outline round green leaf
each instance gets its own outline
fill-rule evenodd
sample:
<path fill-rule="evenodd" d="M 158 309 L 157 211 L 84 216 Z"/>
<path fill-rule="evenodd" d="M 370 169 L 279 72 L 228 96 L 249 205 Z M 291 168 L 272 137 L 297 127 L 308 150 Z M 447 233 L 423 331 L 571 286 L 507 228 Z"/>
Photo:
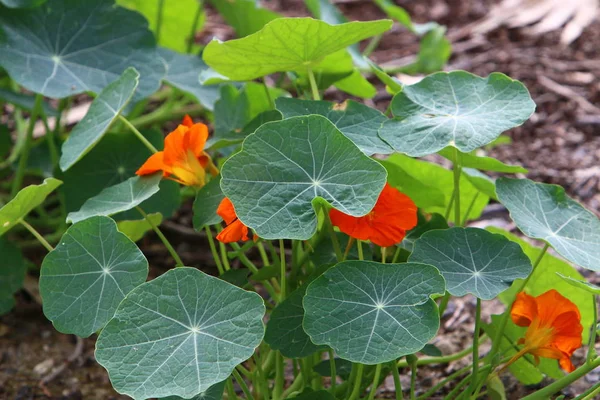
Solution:
<path fill-rule="evenodd" d="M 62 146 L 62 152 L 59 164 L 62 171 L 67 170 L 89 151 L 101 138 L 113 122 L 126 106 L 133 95 L 138 85 L 139 79 L 139 74 L 134 68 L 127 68 L 119 78 L 105 87 L 99 95 L 95 98 L 86 114 L 71 132 L 69 136 Z"/>
<path fill-rule="evenodd" d="M 212 225 L 220 223 L 222 219 L 216 212 L 221 201 L 223 200 L 224 196 L 220 186 L 220 177 L 216 177 L 198 191 L 193 206 L 193 225 L 195 230 L 201 230 L 206 225 Z"/>
<path fill-rule="evenodd" d="M 123 182 L 105 189 L 97 195 L 87 200 L 83 205 L 79 211 L 69 213 L 67 217 L 67 222 L 75 223 L 91 217 L 100 215 L 109 216 L 124 211 L 132 209 L 159 191 L 159 184 L 162 178 L 162 173 L 156 173 L 149 176 L 135 176 Z"/>
<path fill-rule="evenodd" d="M 457 227 L 449 229 L 430 231 L 424 234 L 415 242 L 413 251 L 408 261 L 434 265 L 442 274 L 446 282 L 448 292 L 455 296 L 463 296 L 469 293 L 483 300 L 491 300 L 509 287 L 515 279 L 528 277 L 532 270 L 531 263 L 518 244 L 512 242 L 500 235 L 493 234 L 485 230 L 477 228 L 464 228 Z"/>
<path fill-rule="evenodd" d="M 432 74 L 416 84 L 407 86 L 392 99 L 391 107 L 396 120 L 390 120 L 383 125 L 380 131 L 380 136 L 395 149 L 410 156 L 419 157 L 438 152 L 448 146 L 453 146 L 464 152 L 469 152 L 494 140 L 504 131 L 520 125 L 534 113 L 535 105 L 524 85 L 500 73 L 493 73 L 486 78 L 482 78 L 463 71 L 454 71 L 449 73 L 443 72 Z"/>
<path fill-rule="evenodd" d="M 264 341 L 274 350 L 279 350 L 285 357 L 292 358 L 300 358 L 308 356 L 325 347 L 323 346 L 318 346 L 313 343 L 305 332 L 302 326 L 304 315 L 304 311 L 302 303 L 306 290 L 306 285 L 294 291 L 284 302 L 283 302 L 274 309 L 267 324 Z"/>
<path fill-rule="evenodd" d="M 439 318 L 437 306 L 430 296 L 443 293 L 445 289 L 444 279 L 434 266 L 415 263 L 390 264 L 362 261 L 350 261 L 341 263 L 330 269 L 309 285 L 304 300 L 305 315 L 303 328 L 315 344 L 325 344 L 333 348 L 340 357 L 351 361 L 371 365 L 395 360 L 401 356 L 419 351 L 436 334 L 439 327 Z"/>
<path fill-rule="evenodd" d="M 55 189 L 62 184 L 62 181 L 52 178 L 46 178 L 42 184 L 38 185 L 31 185 L 24 188 L 18 192 L 16 196 L 0 209 L 0 236 L 7 232 L 32 210 L 39 205 L 43 203 L 47 196 Z"/>
<path fill-rule="evenodd" d="M 112 317 L 119 304 L 131 290 L 144 282 L 148 274 L 148 263 L 143 254 L 131 240 L 117 230 L 116 222 L 106 217 L 93 217 L 72 226 L 67 230 L 54 250 L 45 257 L 41 267 L 39 287 L 43 302 L 44 313 L 58 331 L 65 333 L 72 333 L 82 337 L 87 337 L 102 328 Z"/>
<path fill-rule="evenodd" d="M 280 72 L 300 70 L 306 71 L 307 67 L 317 64 L 326 56 L 369 37 L 377 35 L 386 31 L 392 26 L 392 21 L 386 20 L 363 22 L 352 22 L 336 25 L 330 25 L 322 21 L 309 18 L 278 18 L 268 23 L 259 31 L 243 38 L 224 42 L 213 40 L 204 50 L 203 57 L 207 64 L 218 72 L 234 80 L 252 80 L 276 72 Z"/>
<path fill-rule="evenodd" d="M 245 139 L 241 151 L 230 158 L 223 166 L 221 185 L 224 194 L 232 200 L 240 220 L 255 231 L 261 238 L 270 239 L 283 238 L 305 240 L 311 238 L 316 229 L 317 219 L 311 203 L 319 196 L 344 213 L 355 216 L 365 215 L 372 209 L 386 181 L 386 173 L 383 167 L 366 156 L 328 120 L 322 116 L 312 115 L 292 118 L 263 125 Z"/>
<path fill-rule="evenodd" d="M 88 91 L 98 93 L 110 82 L 116 80 L 127 67 L 135 67 L 141 76 L 136 98 L 145 97 L 158 89 L 165 70 L 163 62 L 157 55 L 154 37 L 148 29 L 147 22 L 140 14 L 114 5 L 113 0 L 49 0 L 41 6 L 30 10 L 3 9 L 0 15 L 0 24 L 5 34 L 0 35 L 0 63 L 17 83 L 32 91 L 54 98 L 62 98 Z"/>
<path fill-rule="evenodd" d="M 276 102 L 276 108 L 282 112 L 284 118 L 314 114 L 321 115 L 329 119 L 336 127 L 341 132 L 351 140 L 367 155 L 377 154 L 389 154 L 394 151 L 388 144 L 381 140 L 378 134 L 379 129 L 382 123 L 388 119 L 380 111 L 350 100 L 340 104 L 324 101 L 313 101 L 290 98 L 279 98 Z"/>
<path fill-rule="evenodd" d="M 4 314 L 12 309 L 15 303 L 13 294 L 21 288 L 26 274 L 27 269 L 20 249 L 5 239 L 0 238 L 0 253 L 1 257 L 0 266 L 0 315 Z"/>
<path fill-rule="evenodd" d="M 262 320 L 265 310 L 263 300 L 255 293 L 245 291 L 219 279 L 207 275 L 194 268 L 176 268 L 155 279 L 136 288 L 122 301 L 113 318 L 100 334 L 96 346 L 96 360 L 108 370 L 113 387 L 119 392 L 137 399 L 177 395 L 186 398 L 194 396 L 228 377 L 236 365 L 250 357 L 263 338 L 264 328 Z"/>
<path fill-rule="evenodd" d="M 516 179 L 500 178 L 496 183 L 496 188 L 499 200 L 509 211 L 512 219 L 523 233 L 530 237 L 545 240 L 562 256 L 568 260 L 585 268 L 596 271 L 600 271 L 600 220 L 592 213 L 566 195 L 564 190 L 561 186 L 538 183 L 525 179 Z"/>

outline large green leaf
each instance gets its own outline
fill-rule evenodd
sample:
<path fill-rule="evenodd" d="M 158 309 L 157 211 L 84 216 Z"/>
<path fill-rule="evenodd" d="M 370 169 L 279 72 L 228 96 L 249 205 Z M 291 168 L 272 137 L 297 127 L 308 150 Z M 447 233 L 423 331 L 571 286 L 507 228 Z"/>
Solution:
<path fill-rule="evenodd" d="M 302 326 L 304 315 L 304 310 L 302 302 L 305 295 L 307 286 L 303 286 L 296 290 L 283 302 L 274 309 L 267 324 L 264 341 L 273 349 L 280 351 L 285 357 L 292 358 L 300 358 L 308 356 L 325 347 L 313 344 L 309 337 L 305 332 Z"/>
<path fill-rule="evenodd" d="M 78 211 L 89 198 L 97 195 L 103 190 L 128 179 L 134 175 L 136 170 L 141 166 L 152 153 L 143 145 L 137 137 L 130 132 L 107 133 L 94 148 L 72 167 L 61 176 L 65 182 L 61 189 L 64 193 L 67 212 Z M 160 184 L 158 193 L 142 203 L 140 207 L 147 213 L 161 213 L 165 218 L 169 218 L 179 206 L 180 200 L 179 186 L 175 181 L 163 180 Z M 162 149 L 164 136 L 158 131 L 151 130 L 142 132 L 147 139 L 158 149 Z M 140 219 L 139 211 L 131 210 L 114 216 L 113 218 L 118 220 L 127 219 Z"/>
<path fill-rule="evenodd" d="M 144 282 L 148 274 L 148 263 L 143 254 L 131 240 L 117 230 L 117 224 L 109 217 L 93 217 L 72 226 L 65 232 L 56 248 L 45 257 L 41 267 L 39 287 L 43 302 L 44 313 L 58 331 L 65 333 L 72 333 L 82 337 L 87 337 L 102 328 L 112 317 L 119 304 L 131 290 Z"/>
<path fill-rule="evenodd" d="M 127 68 L 118 79 L 106 86 L 98 96 L 92 103 L 88 111 L 84 117 L 74 128 L 67 139 L 63 144 L 62 148 L 62 152 L 59 163 L 61 170 L 65 171 L 83 157 L 101 138 L 125 107 L 133 95 L 138 85 L 139 79 L 139 74 L 134 68 Z"/>
<path fill-rule="evenodd" d="M 236 365 L 250 357 L 263 338 L 264 328 L 262 320 L 265 310 L 262 298 L 255 293 L 245 291 L 219 279 L 207 275 L 194 268 L 176 268 L 155 279 L 136 288 L 123 300 L 112 319 L 101 333 L 96 344 L 96 360 L 108 370 L 113 387 L 119 392 L 137 399 L 174 395 L 189 398 L 206 390 L 211 386 L 226 379 Z"/>
<path fill-rule="evenodd" d="M 463 296 L 470 293 L 483 300 L 491 300 L 503 291 L 509 288 L 514 280 L 520 278 L 525 278 L 532 272 L 532 266 L 530 260 L 523 252 L 519 245 L 510 241 L 503 236 L 494 234 L 480 228 L 464 228 L 456 227 L 451 229 L 430 231 L 424 234 L 416 241 L 409 261 L 433 265 L 442 273 L 446 282 L 446 291 L 455 296 Z"/>
<path fill-rule="evenodd" d="M 379 138 L 378 131 L 381 125 L 387 118 L 380 111 L 350 100 L 340 104 L 324 101 L 313 101 L 290 98 L 279 98 L 276 102 L 276 108 L 282 113 L 284 118 L 314 114 L 321 115 L 327 118 L 346 136 L 356 144 L 365 154 L 370 155 L 377 153 L 382 154 L 389 154 L 394 151 L 390 146 Z"/>
<path fill-rule="evenodd" d="M 32 111 L 34 107 L 35 101 L 35 95 L 16 92 L 6 89 L 0 88 L 0 100 L 10 103 L 16 107 L 21 108 L 28 111 Z M 42 108 L 43 112 L 47 117 L 50 116 L 54 117 L 58 116 L 58 111 L 46 102 L 44 100 L 42 103 Z"/>
<path fill-rule="evenodd" d="M 258 236 L 267 239 L 284 238 L 304 240 L 311 238 L 316 229 L 317 219 L 311 203 L 319 196 L 344 213 L 355 216 L 365 215 L 372 209 L 385 183 L 386 173 L 380 165 L 366 156 L 327 119 L 317 115 L 290 118 L 265 124 L 245 140 L 241 151 L 230 158 L 223 166 L 221 186 L 224 193 L 235 205 L 237 215 L 242 222 L 257 232 Z"/>
<path fill-rule="evenodd" d="M 44 202 L 45 198 L 55 189 L 62 184 L 62 181 L 52 178 L 46 178 L 42 184 L 38 185 L 31 185 L 24 188 L 11 200 L 0 209 L 0 237 L 13 227 L 33 209 Z"/>
<path fill-rule="evenodd" d="M 496 188 L 499 200 L 510 212 L 511 217 L 523 233 L 530 237 L 544 240 L 551 244 L 557 252 L 568 260 L 585 268 L 600 272 L 600 220 L 592 213 L 566 195 L 564 190 L 561 186 L 538 183 L 525 179 L 520 180 L 516 179 L 502 178 L 496 182 Z"/>
<path fill-rule="evenodd" d="M 584 290 L 588 292 L 593 295 L 600 295 L 600 287 L 584 280 L 577 279 L 572 277 L 562 275 L 560 272 L 557 272 L 557 275 L 565 281 L 573 286 Z"/>
<path fill-rule="evenodd" d="M 439 327 L 439 318 L 437 306 L 429 296 L 445 292 L 444 279 L 433 266 L 415 263 L 393 264 L 385 264 L 363 261 L 348 261 L 339 264 L 329 270 L 310 284 L 304 299 L 305 316 L 304 321 L 304 328 L 314 343 L 330 345 L 340 357 L 355 362 L 371 365 L 391 361 L 401 356 L 419 351 L 436 334 Z"/>
<path fill-rule="evenodd" d="M 162 6 L 162 12 L 160 29 L 159 44 L 168 48 L 182 52 L 186 51 L 189 41 L 194 39 L 190 35 L 198 7 L 202 7 L 197 0 L 179 0 L 165 2 Z M 117 0 L 118 4 L 137 11 L 143 15 L 149 22 L 150 29 L 156 33 L 158 20 L 157 18 L 159 7 L 163 2 L 156 0 Z M 204 23 L 205 13 L 203 12 L 199 15 L 199 20 L 196 26 L 197 31 L 201 30 Z"/>
<path fill-rule="evenodd" d="M 501 161 L 491 157 L 479 156 L 469 153 L 460 153 L 460 162 L 461 166 L 477 169 L 477 170 L 492 171 L 507 173 L 528 173 L 528 170 L 520 166 L 506 164 Z M 454 163 L 456 159 L 455 154 L 455 148 L 447 147 L 437 153 Z"/>
<path fill-rule="evenodd" d="M 596 317 L 594 313 L 590 299 L 590 294 L 585 290 L 578 288 L 572 286 L 556 274 L 559 273 L 564 276 L 580 280 L 586 279 L 570 265 L 566 262 L 550 254 L 545 254 L 538 266 L 533 272 L 524 290 L 532 296 L 537 296 L 551 289 L 555 289 L 569 298 L 572 302 L 576 304 L 582 316 L 581 322 L 584 327 L 583 336 L 583 340 L 586 341 L 589 334 L 589 329 L 585 329 L 596 323 Z M 523 250 L 532 262 L 538 259 L 542 249 L 533 246 L 518 237 L 498 228 L 489 227 L 485 230 L 503 235 L 512 241 L 520 245 Z M 505 304 L 511 304 L 515 297 L 518 290 L 522 284 L 522 280 L 520 279 L 513 283 L 510 289 L 499 295 L 499 299 Z"/>
<path fill-rule="evenodd" d="M 234 80 L 250 80 L 276 72 L 293 71 L 300 70 L 305 71 L 309 67 L 316 65 L 326 56 L 364 39 L 384 32 L 390 28 L 392 24 L 389 20 L 362 22 L 352 22 L 333 26 L 321 21 L 310 18 L 279 18 L 270 22 L 260 31 L 241 39 L 233 40 L 224 43 L 214 40 L 206 47 L 203 56 L 206 63 L 218 72 Z"/>
<path fill-rule="evenodd" d="M 261 8 L 256 0 L 229 0 L 225 1 L 219 0 L 210 0 L 210 2 L 224 18 L 227 23 L 234 29 L 239 37 L 244 37 L 260 30 L 269 22 L 280 17 L 280 15 L 265 8 Z"/>
<path fill-rule="evenodd" d="M 193 206 L 193 221 L 194 229 L 201 230 L 206 225 L 213 225 L 221 222 L 222 218 L 216 214 L 217 209 L 224 196 L 220 186 L 220 177 L 216 177 L 198 191 Z"/>
<path fill-rule="evenodd" d="M 396 120 L 391 120 L 385 123 L 380 131 L 380 136 L 398 151 L 414 157 L 428 155 L 439 151 L 448 146 L 453 146 L 464 152 L 468 152 L 493 141 L 504 131 L 520 125 L 528 119 L 535 109 L 535 105 L 524 85 L 500 73 L 493 73 L 486 78 L 482 78 L 463 71 L 454 71 L 449 73 L 443 72 L 432 74 L 416 84 L 404 87 L 403 91 L 397 94 L 392 101 L 391 108 Z"/>
<path fill-rule="evenodd" d="M 154 37 L 147 27 L 147 21 L 139 14 L 114 5 L 113 0 L 50 0 L 41 6 L 30 10 L 1 9 L 0 24 L 4 33 L 0 38 L 0 63 L 17 83 L 32 91 L 54 98 L 63 98 L 87 91 L 99 93 L 106 85 L 118 78 L 127 67 L 134 67 L 140 72 L 140 84 L 135 98 L 145 97 L 158 89 L 165 70 L 163 63 L 157 55 Z"/>
<path fill-rule="evenodd" d="M 67 222 L 76 223 L 91 217 L 101 215 L 108 216 L 132 209 L 159 191 L 159 184 L 162 178 L 162 173 L 156 173 L 149 176 L 136 176 L 118 184 L 105 189 L 97 195 L 87 200 L 83 205 L 79 211 L 69 213 L 67 217 Z"/>
<path fill-rule="evenodd" d="M 26 274 L 27 269 L 23 257 L 19 248 L 3 238 L 0 238 L 0 253 L 2 256 L 0 263 L 0 315 L 10 311 L 14 306 L 15 302 L 13 294 L 21 288 Z"/>
<path fill-rule="evenodd" d="M 207 109 L 212 111 L 219 96 L 219 86 L 215 85 L 209 86 L 202 85 L 199 80 L 200 74 L 209 68 L 200 57 L 196 56 L 181 54 L 165 48 L 159 48 L 158 51 L 161 57 L 165 60 L 167 69 L 164 81 L 173 86 L 194 96 L 199 103 Z"/>

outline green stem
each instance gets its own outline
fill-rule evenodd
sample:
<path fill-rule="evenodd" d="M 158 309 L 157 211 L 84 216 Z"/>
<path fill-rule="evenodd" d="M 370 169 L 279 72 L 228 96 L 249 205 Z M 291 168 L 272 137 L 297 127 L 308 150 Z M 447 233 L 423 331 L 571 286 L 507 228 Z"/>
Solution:
<path fill-rule="evenodd" d="M 195 14 L 186 48 L 186 53 L 191 53 L 193 45 L 194 45 L 195 41 L 195 35 L 196 31 L 203 8 L 203 0 L 199 1 L 198 7 Z"/>
<path fill-rule="evenodd" d="M 226 386 L 228 395 L 227 398 L 230 399 L 238 399 L 238 398 L 235 392 L 233 384 L 233 377 L 231 377 L 227 379 L 227 381 Z"/>
<path fill-rule="evenodd" d="M 154 223 L 143 210 L 141 207 L 137 206 L 136 208 L 139 212 L 149 224 L 154 231 L 165 246 L 175 261 L 176 263 L 176 267 L 183 267 L 184 265 L 181 259 L 173 247 L 168 240 L 164 235 L 160 229 Z"/>
<path fill-rule="evenodd" d="M 382 364 L 377 364 L 375 371 L 375 374 L 373 380 L 368 397 L 368 400 L 373 400 L 377 391 L 377 389 L 379 385 L 379 381 L 381 372 Z"/>
<path fill-rule="evenodd" d="M 145 146 L 153 153 L 157 153 L 158 151 L 141 133 L 131 122 L 121 115 L 119 115 L 120 120 L 128 127 Z"/>
<path fill-rule="evenodd" d="M 278 400 L 283 399 L 282 394 L 283 393 L 285 373 L 284 368 L 284 359 L 281 353 L 278 350 L 276 356 L 276 371 L 275 384 L 273 390 L 273 400 Z"/>
<path fill-rule="evenodd" d="M 362 54 L 363 54 L 364 57 L 369 57 L 373 51 L 377 48 L 383 36 L 384 35 L 380 34 L 372 38 L 366 47 Z"/>
<path fill-rule="evenodd" d="M 221 275 L 225 272 L 221 263 L 219 255 L 216 248 L 211 230 L 209 224 L 204 227 L 206 233 L 212 255 L 220 275 Z"/>
<path fill-rule="evenodd" d="M 309 65 L 307 68 L 307 72 L 312 92 L 313 100 L 320 100 L 320 96 L 318 88 L 314 74 L 312 69 Z"/>
<path fill-rule="evenodd" d="M 574 399 L 575 400 L 594 400 L 595 396 L 599 394 L 600 394 L 600 382 L 599 382 Z"/>
<path fill-rule="evenodd" d="M 396 362 L 392 362 L 392 372 L 394 381 L 396 400 L 403 400 L 403 396 L 402 387 L 399 374 L 399 370 L 396 364 Z"/>
<path fill-rule="evenodd" d="M 445 356 L 437 357 L 430 357 L 422 358 L 418 359 L 416 364 L 419 366 L 435 364 L 444 364 L 461 359 L 467 356 L 472 353 L 472 348 L 470 347 L 459 352 Z M 397 365 L 400 368 L 404 368 L 409 366 L 408 362 L 403 360 L 398 362 Z M 487 340 L 488 336 L 484 334 L 479 339 L 480 344 Z"/>
<path fill-rule="evenodd" d="M 229 261 L 227 254 L 227 250 L 225 244 L 219 241 L 219 248 L 223 265 L 225 271 L 229 271 L 231 269 Z"/>
<path fill-rule="evenodd" d="M 453 373 L 439 382 L 434 386 L 426 392 L 421 395 L 417 397 L 417 400 L 423 400 L 427 399 L 433 395 L 439 390 L 443 387 L 449 382 L 466 373 L 471 369 L 471 366 L 469 365 Z"/>
<path fill-rule="evenodd" d="M 32 144 L 34 127 L 39 115 L 42 111 L 43 96 L 38 93 L 35 97 L 34 107 L 30 116 L 24 144 L 19 157 L 19 161 L 11 192 L 11 197 L 14 198 L 19 191 L 22 185 L 27 167 L 27 164 Z"/>
<path fill-rule="evenodd" d="M 330 390 L 333 395 L 335 396 L 336 385 L 337 377 L 336 365 L 335 362 L 334 353 L 332 349 L 328 349 L 330 365 L 331 377 L 331 386 Z"/>
<path fill-rule="evenodd" d="M 415 392 L 416 385 L 417 367 L 417 362 L 412 362 L 414 363 L 410 363 L 411 376 L 410 393 L 410 398 L 411 400 L 415 400 L 416 399 Z"/>
<path fill-rule="evenodd" d="M 593 311 L 594 319 L 593 317 L 594 322 L 592 325 L 588 344 L 587 363 L 592 363 L 596 356 L 595 344 L 596 340 L 597 328 L 597 321 L 598 317 L 597 312 L 597 305 L 596 296 L 592 294 Z"/>
<path fill-rule="evenodd" d="M 152 112 L 131 120 L 131 124 L 137 127 L 143 127 L 158 123 L 182 118 L 187 114 L 194 116 L 205 110 L 200 104 L 193 104 L 186 106 L 177 108 L 173 110 L 166 110 L 161 107 Z"/>
<path fill-rule="evenodd" d="M 478 374 L 479 364 L 479 340 L 481 317 L 481 299 L 477 298 L 476 308 L 475 323 L 474 335 L 472 349 L 473 356 L 472 369 L 472 375 L 476 378 Z M 475 397 L 477 396 L 476 389 L 477 379 L 472 379 L 469 386 L 469 393 L 475 393 Z"/>
<path fill-rule="evenodd" d="M 58 150 L 56 146 L 54 130 L 50 129 L 48 124 L 46 115 L 42 112 L 41 116 L 46 130 L 45 137 L 46 142 L 48 146 L 49 151 L 52 165 L 53 169 L 58 165 L 59 161 L 59 155 Z M 56 123 L 59 123 L 58 118 Z"/>
<path fill-rule="evenodd" d="M 266 94 L 267 98 L 269 102 L 270 106 L 271 109 L 275 109 L 275 103 L 268 86 L 266 80 L 266 76 L 263 76 L 262 79 L 263 84 Z"/>
<path fill-rule="evenodd" d="M 461 157 L 459 150 L 455 147 L 455 161 L 453 165 L 454 181 L 454 197 L 455 215 L 454 222 L 456 226 L 461 226 L 460 188 L 461 168 Z"/>
<path fill-rule="evenodd" d="M 440 318 L 441 318 L 446 308 L 448 303 L 451 296 L 449 292 L 446 292 L 442 298 L 440 302 L 439 309 L 439 314 Z"/>
<path fill-rule="evenodd" d="M 280 296 L 280 301 L 284 300 L 286 296 L 286 260 L 284 243 L 283 239 L 279 239 L 280 257 L 280 283 L 281 287 Z"/>
<path fill-rule="evenodd" d="M 393 256 L 392 259 L 391 263 L 396 263 L 400 255 L 401 251 L 401 247 L 397 247 Z"/>
<path fill-rule="evenodd" d="M 477 200 L 480 193 L 481 192 L 477 192 L 474 196 L 472 200 L 469 205 L 464 217 L 461 223 L 461 226 L 464 226 L 468 220 L 469 215 L 471 212 Z"/>
<path fill-rule="evenodd" d="M 164 0 L 158 0 L 158 6 L 156 20 L 156 28 L 155 32 L 156 42 L 159 42 L 160 35 L 162 26 L 163 14 Z"/>
<path fill-rule="evenodd" d="M 283 391 L 282 396 L 283 399 L 287 399 L 290 394 L 301 389 L 304 383 L 304 377 L 302 372 L 299 372 L 299 373 L 296 377 L 292 383 L 287 389 Z"/>
<path fill-rule="evenodd" d="M 20 219 L 19 222 L 22 225 L 44 246 L 49 252 L 54 250 L 53 246 L 49 244 L 47 240 L 32 226 L 22 219 Z"/>
<path fill-rule="evenodd" d="M 324 218 L 325 218 L 324 222 L 329 233 L 336 256 L 338 262 L 342 261 L 344 257 L 341 248 L 339 241 L 330 218 L 328 212 L 325 207 L 321 207 L 324 213 Z"/>
<path fill-rule="evenodd" d="M 356 241 L 357 241 L 358 256 L 360 261 L 364 260 L 364 256 L 362 246 L 362 241 L 357 239 Z"/>
<path fill-rule="evenodd" d="M 257 247 L 262 261 L 264 266 L 270 266 L 271 264 L 265 249 L 262 243 L 260 241 L 256 243 L 256 247 Z"/>
<path fill-rule="evenodd" d="M 455 195 L 454 191 L 453 191 L 449 202 L 446 209 L 444 216 L 445 219 L 448 220 L 450 216 L 452 209 L 454 203 Z"/>
<path fill-rule="evenodd" d="M 362 364 L 356 364 L 356 374 L 355 376 L 353 388 L 350 396 L 348 400 L 355 400 L 359 399 L 359 396 L 361 391 L 361 387 L 364 365 Z"/>
<path fill-rule="evenodd" d="M 232 372 L 232 373 L 247 399 L 253 399 L 253 398 L 252 394 L 243 378 L 239 373 L 235 367 Z"/>
<path fill-rule="evenodd" d="M 323 384 L 321 375 L 317 374 L 313 374 L 312 385 L 313 389 L 316 391 L 320 390 L 323 388 Z M 321 353 L 322 352 L 318 351 L 312 355 L 313 360 L 312 361 L 313 368 L 320 363 L 322 359 L 321 357 Z"/>
<path fill-rule="evenodd" d="M 523 400 L 545 400 L 551 398 L 552 395 L 560 391 L 593 370 L 600 365 L 600 356 L 591 362 L 583 365 L 571 373 L 555 381 L 551 384 L 536 392 L 521 399 Z"/>

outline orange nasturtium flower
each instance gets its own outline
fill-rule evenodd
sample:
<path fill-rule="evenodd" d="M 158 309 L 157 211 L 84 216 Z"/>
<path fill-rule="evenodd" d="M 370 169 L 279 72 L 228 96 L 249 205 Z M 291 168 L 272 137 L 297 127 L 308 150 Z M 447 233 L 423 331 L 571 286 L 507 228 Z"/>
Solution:
<path fill-rule="evenodd" d="M 576 305 L 553 289 L 535 297 L 520 291 L 517 296 L 511 310 L 511 318 L 516 325 L 528 328 L 524 337 L 517 342 L 525 346 L 506 365 L 511 364 L 527 352 L 535 356 L 535 361 L 539 363 L 539 357 L 557 359 L 562 369 L 571 373 L 575 368 L 570 359 L 574 351 L 582 345 L 582 334 L 581 315 Z"/>
<path fill-rule="evenodd" d="M 185 185 L 190 186 L 202 187 L 206 182 L 206 168 L 213 176 L 219 173 L 208 154 L 203 150 L 208 136 L 208 127 L 201 123 L 194 124 L 187 114 L 182 124 L 166 136 L 164 143 L 164 150 L 153 154 L 136 172 L 137 175 L 147 175 L 159 171 L 163 171 L 163 176 Z"/>
<path fill-rule="evenodd" d="M 338 226 L 340 230 L 355 239 L 362 240 L 369 240 L 375 244 L 385 248 L 396 244 L 402 241 L 406 235 L 406 232 L 416 226 L 417 222 L 417 208 L 413 201 L 407 196 L 386 183 L 372 211 L 366 215 L 361 217 L 354 217 L 343 213 L 335 209 L 330 209 L 330 218 L 333 225 Z"/>
<path fill-rule="evenodd" d="M 216 239 L 223 243 L 228 243 L 248 240 L 248 227 L 243 224 L 238 218 L 233 205 L 229 198 L 225 197 L 218 206 L 217 213 L 225 222 L 227 226 L 217 235 Z"/>

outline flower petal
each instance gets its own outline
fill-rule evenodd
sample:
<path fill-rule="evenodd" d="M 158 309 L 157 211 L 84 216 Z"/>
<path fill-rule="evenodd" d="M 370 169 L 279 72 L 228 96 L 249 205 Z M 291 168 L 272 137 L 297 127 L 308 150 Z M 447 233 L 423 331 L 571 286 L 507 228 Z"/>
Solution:
<path fill-rule="evenodd" d="M 196 157 L 202 156 L 204 152 L 204 147 L 208 138 L 208 127 L 201 123 L 196 123 L 191 126 L 184 136 L 184 140 L 183 145 L 186 150 L 191 150 Z"/>
<path fill-rule="evenodd" d="M 170 166 L 175 166 L 173 165 L 179 164 L 185 161 L 187 157 L 187 152 L 184 146 L 184 139 L 185 133 L 190 129 L 183 125 L 179 125 L 176 129 L 167 135 L 165 139 L 164 156 L 164 163 Z"/>
<path fill-rule="evenodd" d="M 529 326 L 532 322 L 537 316 L 538 312 L 538 308 L 536 300 L 533 296 L 531 296 L 524 292 L 519 292 L 515 300 L 511 309 L 511 317 L 513 321 L 516 325 L 524 327 Z"/>
<path fill-rule="evenodd" d="M 553 344 L 557 348 L 568 355 L 572 355 L 575 350 L 582 346 L 582 335 L 583 327 L 580 321 L 580 316 L 574 312 L 562 313 L 559 317 L 558 316 L 552 325 L 555 334 Z"/>
<path fill-rule="evenodd" d="M 191 117 L 187 114 L 186 114 L 183 119 L 182 124 L 183 125 L 187 127 L 191 127 L 193 125 L 193 121 Z"/>
<path fill-rule="evenodd" d="M 227 225 L 232 224 L 237 218 L 234 207 L 232 203 L 229 198 L 225 197 L 220 203 L 217 209 L 216 213 L 224 220 Z"/>
<path fill-rule="evenodd" d="M 136 171 L 136 175 L 142 176 L 143 175 L 152 174 L 158 171 L 163 171 L 165 176 L 169 173 L 165 170 L 171 170 L 165 167 L 163 160 L 164 152 L 160 151 L 151 155 L 141 167 Z"/>
<path fill-rule="evenodd" d="M 576 305 L 554 289 L 552 289 L 536 297 L 538 316 L 542 322 L 549 326 L 554 324 L 554 322 L 561 314 L 574 312 L 577 316 L 577 320 L 580 320 L 580 314 Z"/>
<path fill-rule="evenodd" d="M 223 243 L 228 243 L 240 241 L 248 241 L 248 229 L 240 220 L 236 220 L 229 225 L 218 234 L 216 239 Z"/>

